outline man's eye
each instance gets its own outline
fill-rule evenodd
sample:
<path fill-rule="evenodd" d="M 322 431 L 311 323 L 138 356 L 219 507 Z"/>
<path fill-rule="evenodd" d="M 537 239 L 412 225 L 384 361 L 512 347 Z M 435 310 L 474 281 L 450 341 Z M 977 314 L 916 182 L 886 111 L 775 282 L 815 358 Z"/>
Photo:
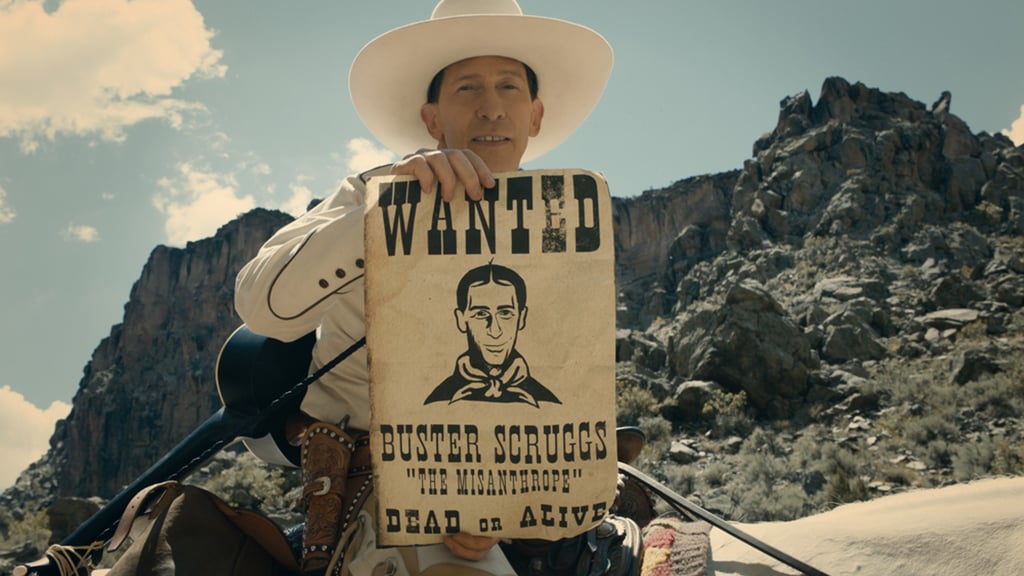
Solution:
<path fill-rule="evenodd" d="M 471 318 L 478 320 L 485 320 L 489 318 L 490 314 L 486 312 L 482 311 L 478 311 L 471 314 Z"/>
<path fill-rule="evenodd" d="M 501 319 L 506 320 L 514 318 L 515 314 L 512 310 L 500 310 L 497 315 Z"/>

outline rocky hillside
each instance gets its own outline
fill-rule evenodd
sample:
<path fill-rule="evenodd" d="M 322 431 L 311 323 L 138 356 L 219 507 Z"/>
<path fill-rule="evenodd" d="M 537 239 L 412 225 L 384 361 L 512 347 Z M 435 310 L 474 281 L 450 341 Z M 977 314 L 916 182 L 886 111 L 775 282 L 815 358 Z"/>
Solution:
<path fill-rule="evenodd" d="M 292 219 L 287 214 L 257 209 L 221 228 L 213 237 L 189 244 L 183 249 L 160 246 L 151 253 L 125 307 L 124 322 L 113 327 L 109 336 L 99 344 L 85 370 L 68 417 L 59 423 L 51 440 L 51 450 L 10 491 L 31 491 L 35 483 L 54 496 L 98 496 L 109 499 L 144 470 L 220 406 L 212 371 L 218 351 L 228 335 L 241 323 L 233 308 L 233 283 L 235 275 L 273 231 Z M 42 466 L 43 473 L 31 473 Z"/>
<path fill-rule="evenodd" d="M 950 94 L 945 94 L 929 109 L 901 94 L 890 94 L 832 77 L 826 81 L 816 105 L 806 92 L 782 101 L 777 128 L 754 143 L 754 157 L 738 172 L 688 179 L 662 190 L 617 203 L 620 305 L 619 360 L 673 388 L 689 379 L 712 381 L 734 391 L 744 390 L 764 416 L 779 416 L 771 408 L 780 399 L 799 398 L 837 366 L 898 358 L 944 354 L 962 326 L 980 322 L 984 333 L 1012 345 L 1019 343 L 1020 308 L 1024 298 L 1024 152 L 1002 135 L 975 134 L 949 110 Z"/>
<path fill-rule="evenodd" d="M 1024 150 L 1000 135 L 975 134 L 950 111 L 951 95 L 945 92 L 930 108 L 907 97 L 829 78 L 815 104 L 806 92 L 782 101 L 777 128 L 754 143 L 753 156 L 738 172 L 693 178 L 618 204 L 619 281 L 620 297 L 618 346 L 620 421 L 642 423 L 657 444 L 645 463 L 686 493 L 698 491 L 710 507 L 732 518 L 788 519 L 840 501 L 916 486 L 933 486 L 993 473 L 1024 474 L 1024 312 Z"/>
<path fill-rule="evenodd" d="M 617 347 L 620 424 L 642 424 L 651 440 L 641 465 L 723 515 L 743 519 L 794 517 L 842 501 L 912 486 L 932 486 L 990 473 L 1024 473 L 1024 313 L 1024 151 L 1001 135 L 975 134 L 951 112 L 949 93 L 929 107 L 905 97 L 830 77 L 816 103 L 806 92 L 782 100 L 777 127 L 754 143 L 753 156 L 740 170 L 690 178 L 634 198 L 615 199 L 619 330 Z M 256 210 L 223 227 L 214 237 L 181 249 L 156 248 L 132 292 L 123 320 L 98 347 L 75 396 L 71 415 L 55 430 L 50 452 L 1 497 L 0 506 L 28 510 L 46 506 L 55 496 L 110 497 L 219 406 L 211 372 L 219 346 L 239 322 L 232 309 L 233 276 L 269 234 L 289 219 L 285 214 Z"/>

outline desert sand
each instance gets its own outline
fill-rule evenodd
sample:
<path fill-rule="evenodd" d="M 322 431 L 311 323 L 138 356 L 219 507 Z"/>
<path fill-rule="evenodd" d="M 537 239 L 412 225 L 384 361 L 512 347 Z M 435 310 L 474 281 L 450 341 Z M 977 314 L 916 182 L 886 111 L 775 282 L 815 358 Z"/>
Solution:
<path fill-rule="evenodd" d="M 1024 574 L 1024 478 L 998 478 L 928 490 L 917 490 L 839 507 L 828 512 L 790 522 L 735 524 L 738 528 L 832 576 L 882 576 L 886 575 L 919 576 L 963 575 L 968 576 L 1016 576 Z M 718 576 L 775 576 L 800 574 L 795 570 L 721 531 L 713 529 L 711 533 L 711 574 Z"/>

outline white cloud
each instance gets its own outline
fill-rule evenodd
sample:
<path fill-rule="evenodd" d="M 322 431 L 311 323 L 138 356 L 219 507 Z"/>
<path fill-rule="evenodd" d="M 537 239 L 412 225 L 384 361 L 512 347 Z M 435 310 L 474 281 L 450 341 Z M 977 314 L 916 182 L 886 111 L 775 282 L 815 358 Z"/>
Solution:
<path fill-rule="evenodd" d="M 83 243 L 92 243 L 99 240 L 99 231 L 94 227 L 86 225 L 77 225 L 71 222 L 63 232 L 63 236 L 65 240 Z"/>
<path fill-rule="evenodd" d="M 313 197 L 311 190 L 305 186 L 297 184 L 290 185 L 291 195 L 288 200 L 281 204 L 280 209 L 296 217 L 304 213 L 306 209 Z"/>
<path fill-rule="evenodd" d="M 349 155 L 347 164 L 348 170 L 354 173 L 359 173 L 381 165 L 395 161 L 396 157 L 392 152 L 384 148 L 378 147 L 368 139 L 362 138 L 353 138 L 347 144 L 347 148 Z"/>
<path fill-rule="evenodd" d="M 201 15 L 189 0 L 63 0 L 56 9 L 47 14 L 42 0 L 0 1 L 0 122 L 0 137 L 19 137 L 23 153 L 32 153 L 43 138 L 51 140 L 60 134 L 93 135 L 112 141 L 123 141 L 127 127 L 147 119 L 162 119 L 174 127 L 180 127 L 185 113 L 202 109 L 202 105 L 171 97 L 172 91 L 191 77 L 223 77 L 227 67 L 220 63 L 222 52 L 211 47 L 212 31 L 206 28 Z"/>
<path fill-rule="evenodd" d="M 1022 105 L 1020 109 L 1020 114 L 1017 119 L 1012 122 L 1010 129 L 1000 131 L 1013 141 L 1015 145 L 1019 146 L 1024 145 L 1024 105 Z"/>
<path fill-rule="evenodd" d="M 14 220 L 16 213 L 13 208 L 10 207 L 7 202 L 7 194 L 3 187 L 0 187 L 0 224 L 9 223 Z"/>
<path fill-rule="evenodd" d="M 219 227 L 237 216 L 255 207 L 255 201 L 251 195 L 239 196 L 237 181 L 233 175 L 198 170 L 188 163 L 178 164 L 179 173 L 172 179 L 164 178 L 158 183 L 162 190 L 153 197 L 153 205 L 166 216 L 165 229 L 167 242 L 172 245 L 182 245 L 189 241 L 197 240 L 214 234 Z"/>
<path fill-rule="evenodd" d="M 65 402 L 54 401 L 47 409 L 42 410 L 26 400 L 23 395 L 6 386 L 0 387 L 0 462 L 4 462 L 0 469 L 0 490 L 13 485 L 18 475 L 45 453 L 56 422 L 68 415 L 71 406 Z"/>

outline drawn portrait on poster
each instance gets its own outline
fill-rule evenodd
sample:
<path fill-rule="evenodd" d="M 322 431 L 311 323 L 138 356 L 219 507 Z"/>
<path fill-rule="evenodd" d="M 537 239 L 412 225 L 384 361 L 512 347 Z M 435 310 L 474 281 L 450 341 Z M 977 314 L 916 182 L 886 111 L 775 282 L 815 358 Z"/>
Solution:
<path fill-rule="evenodd" d="M 367 336 L 371 383 L 371 441 L 378 508 L 378 539 L 386 546 L 437 543 L 445 533 L 469 532 L 500 537 L 557 539 L 577 535 L 602 521 L 614 498 L 616 478 L 614 383 L 614 263 L 610 195 L 600 174 L 579 170 L 543 170 L 499 174 L 481 201 L 472 201 L 463 196 L 444 203 L 437 191 L 423 192 L 415 180 L 398 177 L 376 178 L 370 181 L 365 216 L 365 265 Z"/>
<path fill-rule="evenodd" d="M 466 336 L 467 348 L 456 360 L 453 372 L 431 392 L 423 404 L 444 401 L 451 403 L 462 401 L 495 402 L 523 402 L 539 408 L 539 402 L 561 403 L 556 396 L 532 376 L 525 358 L 515 348 L 520 331 L 525 329 L 528 310 L 526 306 L 527 288 L 525 281 L 515 270 L 493 263 L 470 269 L 459 281 L 456 293 L 457 308 L 453 309 L 457 330 Z"/>

